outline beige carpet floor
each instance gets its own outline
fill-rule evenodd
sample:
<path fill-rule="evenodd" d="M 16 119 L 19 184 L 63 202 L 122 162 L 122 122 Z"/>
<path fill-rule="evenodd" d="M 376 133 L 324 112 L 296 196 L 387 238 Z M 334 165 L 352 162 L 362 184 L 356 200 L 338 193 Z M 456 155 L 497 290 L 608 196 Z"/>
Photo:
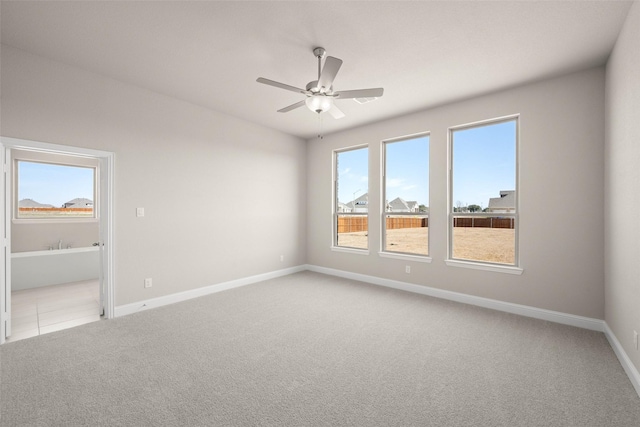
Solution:
<path fill-rule="evenodd" d="M 640 426 L 640 400 L 603 334 L 314 273 L 303 272 L 108 321 L 97 322 L 0 346 L 1 425 L 6 426 L 153 426 L 607 426 Z"/>

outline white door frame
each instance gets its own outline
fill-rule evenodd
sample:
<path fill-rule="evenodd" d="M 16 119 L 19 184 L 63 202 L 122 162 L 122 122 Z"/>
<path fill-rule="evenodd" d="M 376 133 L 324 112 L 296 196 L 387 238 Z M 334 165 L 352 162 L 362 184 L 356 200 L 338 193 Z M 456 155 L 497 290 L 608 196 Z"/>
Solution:
<path fill-rule="evenodd" d="M 11 330 L 11 319 L 10 315 L 11 299 L 10 285 L 11 275 L 11 256 L 10 235 L 11 227 L 7 225 L 5 218 L 10 218 L 10 209 L 9 198 L 3 196 L 0 212 L 0 221 L 2 228 L 0 233 L 1 245 L 0 243 L 1 251 L 0 257 L 2 258 L 1 264 L 3 267 L 0 277 L 0 344 L 4 343 L 7 336 Z M 0 187 L 3 194 L 10 193 L 10 179 L 9 172 L 6 161 L 6 150 L 1 140 L 0 142 L 0 155 L 2 171 L 0 175 Z"/>
<path fill-rule="evenodd" d="M 114 317 L 114 247 L 113 243 L 114 179 L 114 168 L 115 154 L 111 152 L 6 137 L 0 137 L 0 147 L 3 171 L 0 175 L 0 185 L 3 195 L 2 199 L 4 206 L 0 213 L 0 220 L 3 226 L 2 238 L 4 241 L 2 246 L 3 250 L 0 255 L 3 259 L 4 274 L 0 275 L 0 344 L 4 343 L 11 326 L 10 305 L 10 281 L 11 249 L 10 234 L 12 214 L 11 209 L 11 201 L 12 193 L 10 185 L 11 179 L 8 173 L 11 169 L 10 165 L 5 166 L 9 160 L 7 156 L 8 149 L 23 149 L 77 156 L 97 158 L 100 162 L 100 173 L 104 180 L 99 193 L 100 208 L 100 233 L 102 261 L 104 311 L 104 317 L 109 319 Z"/>

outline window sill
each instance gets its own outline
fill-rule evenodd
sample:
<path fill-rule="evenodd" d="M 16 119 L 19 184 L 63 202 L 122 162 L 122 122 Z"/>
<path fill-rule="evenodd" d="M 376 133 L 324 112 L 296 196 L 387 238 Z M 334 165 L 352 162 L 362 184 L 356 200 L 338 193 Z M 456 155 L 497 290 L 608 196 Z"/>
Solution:
<path fill-rule="evenodd" d="M 414 255 L 412 254 L 396 253 L 381 251 L 378 253 L 380 257 L 388 258 L 397 259 L 408 261 L 413 261 L 417 262 L 430 263 L 432 262 L 432 258 L 428 256 Z"/>
<path fill-rule="evenodd" d="M 454 267 L 458 267 L 502 273 L 517 275 L 522 275 L 523 269 L 518 267 L 512 266 L 505 266 L 475 262 L 455 260 L 445 260 L 446 265 Z"/>
<path fill-rule="evenodd" d="M 95 223 L 99 222 L 99 218 L 91 217 L 93 218 L 42 218 L 22 219 L 24 218 L 16 219 L 12 219 L 12 224 L 43 224 L 76 223 Z"/>
<path fill-rule="evenodd" d="M 369 255 L 369 251 L 368 249 L 364 249 L 350 248 L 344 247 L 332 246 L 330 250 L 338 252 L 350 253 L 360 255 Z"/>

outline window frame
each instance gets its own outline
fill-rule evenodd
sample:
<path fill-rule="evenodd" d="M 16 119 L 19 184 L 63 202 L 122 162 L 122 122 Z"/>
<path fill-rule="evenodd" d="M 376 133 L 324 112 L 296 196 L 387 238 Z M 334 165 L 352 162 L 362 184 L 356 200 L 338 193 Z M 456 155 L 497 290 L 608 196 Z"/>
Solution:
<path fill-rule="evenodd" d="M 431 239 L 431 232 L 427 236 L 427 254 L 421 254 L 408 252 L 394 251 L 387 250 L 387 224 L 386 217 L 389 215 L 402 217 L 407 216 L 415 217 L 416 216 L 425 218 L 429 221 L 430 212 L 425 213 L 399 212 L 386 212 L 387 194 L 387 185 L 386 181 L 387 167 L 387 144 L 401 143 L 401 142 L 425 137 L 429 137 L 428 148 L 430 154 L 431 142 L 431 131 L 426 131 L 413 134 L 387 139 L 381 142 L 381 180 L 381 204 L 380 206 L 381 220 L 380 226 L 381 230 L 380 248 L 379 255 L 383 257 L 402 259 L 410 259 L 414 261 L 425 262 L 429 263 L 432 262 L 430 241 Z M 431 192 L 429 187 L 429 196 L 426 202 L 429 207 L 430 203 Z M 430 177 L 430 164 L 427 164 L 428 173 Z M 430 186 L 432 180 L 428 179 L 428 185 Z M 432 158 L 429 154 L 429 163 Z"/>
<path fill-rule="evenodd" d="M 520 212 L 520 163 L 519 159 L 520 151 L 520 113 L 454 126 L 448 128 L 448 161 L 447 222 L 447 232 L 448 236 L 447 243 L 447 258 L 444 262 L 450 266 L 476 269 L 513 274 L 522 274 L 519 246 Z M 453 199 L 453 164 L 454 132 L 459 131 L 514 121 L 516 126 L 515 136 L 515 213 L 468 212 L 454 212 Z M 514 222 L 514 264 L 509 264 L 480 260 L 476 260 L 461 258 L 453 258 L 453 245 L 454 219 L 459 217 L 484 217 L 503 217 L 512 218 Z"/>
<path fill-rule="evenodd" d="M 332 150 L 332 166 L 333 174 L 332 178 L 333 182 L 332 189 L 333 196 L 332 209 L 332 239 L 331 250 L 335 251 L 352 253 L 364 255 L 368 255 L 370 246 L 369 235 L 369 223 L 368 219 L 370 211 L 367 203 L 367 212 L 338 212 L 339 201 L 338 198 L 338 180 L 339 176 L 338 169 L 338 154 L 363 149 L 370 150 L 369 143 L 360 145 L 337 149 Z M 367 217 L 367 248 L 362 248 L 347 246 L 338 246 L 338 220 L 339 216 Z M 370 152 L 367 150 L 367 178 L 369 175 L 369 166 Z"/>
<path fill-rule="evenodd" d="M 13 159 L 13 203 L 12 222 L 16 224 L 77 223 L 81 223 L 98 222 L 100 217 L 99 214 L 100 210 L 99 203 L 99 166 L 84 164 L 81 162 L 76 163 L 70 162 L 63 162 L 17 157 Z M 19 162 L 46 164 L 50 165 L 90 169 L 92 170 L 93 188 L 93 211 L 92 216 L 62 217 L 51 217 L 29 218 L 19 217 L 19 202 L 20 198 L 19 189 Z"/>

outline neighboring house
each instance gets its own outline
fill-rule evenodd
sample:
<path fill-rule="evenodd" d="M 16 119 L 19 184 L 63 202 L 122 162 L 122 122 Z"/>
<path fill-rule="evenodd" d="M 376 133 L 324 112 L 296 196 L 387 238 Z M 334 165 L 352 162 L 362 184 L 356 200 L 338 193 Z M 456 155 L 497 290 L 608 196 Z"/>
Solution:
<path fill-rule="evenodd" d="M 347 211 L 352 213 L 359 212 L 368 212 L 368 193 L 366 193 L 361 196 L 357 198 L 353 201 L 346 203 L 346 207 L 351 210 Z"/>
<path fill-rule="evenodd" d="M 419 212 L 419 205 L 417 201 L 407 201 L 406 203 L 410 212 Z"/>
<path fill-rule="evenodd" d="M 500 197 L 494 198 L 490 198 L 488 207 L 486 212 L 493 213 L 514 213 L 516 209 L 515 206 L 515 190 L 508 191 L 500 191 Z"/>
<path fill-rule="evenodd" d="M 63 208 L 93 208 L 93 201 L 85 198 L 77 198 L 63 204 Z"/>
<path fill-rule="evenodd" d="M 18 202 L 18 206 L 21 208 L 48 208 L 53 207 L 52 205 L 48 204 L 42 204 L 32 199 L 23 199 Z"/>
<path fill-rule="evenodd" d="M 350 207 L 347 205 L 343 203 L 338 202 L 337 212 L 342 213 L 348 213 L 352 211 Z"/>
<path fill-rule="evenodd" d="M 392 202 L 387 202 L 386 211 L 389 212 L 415 212 L 415 213 L 419 212 L 419 206 L 418 202 L 414 201 L 406 201 L 398 196 L 397 198 L 391 201 Z"/>

